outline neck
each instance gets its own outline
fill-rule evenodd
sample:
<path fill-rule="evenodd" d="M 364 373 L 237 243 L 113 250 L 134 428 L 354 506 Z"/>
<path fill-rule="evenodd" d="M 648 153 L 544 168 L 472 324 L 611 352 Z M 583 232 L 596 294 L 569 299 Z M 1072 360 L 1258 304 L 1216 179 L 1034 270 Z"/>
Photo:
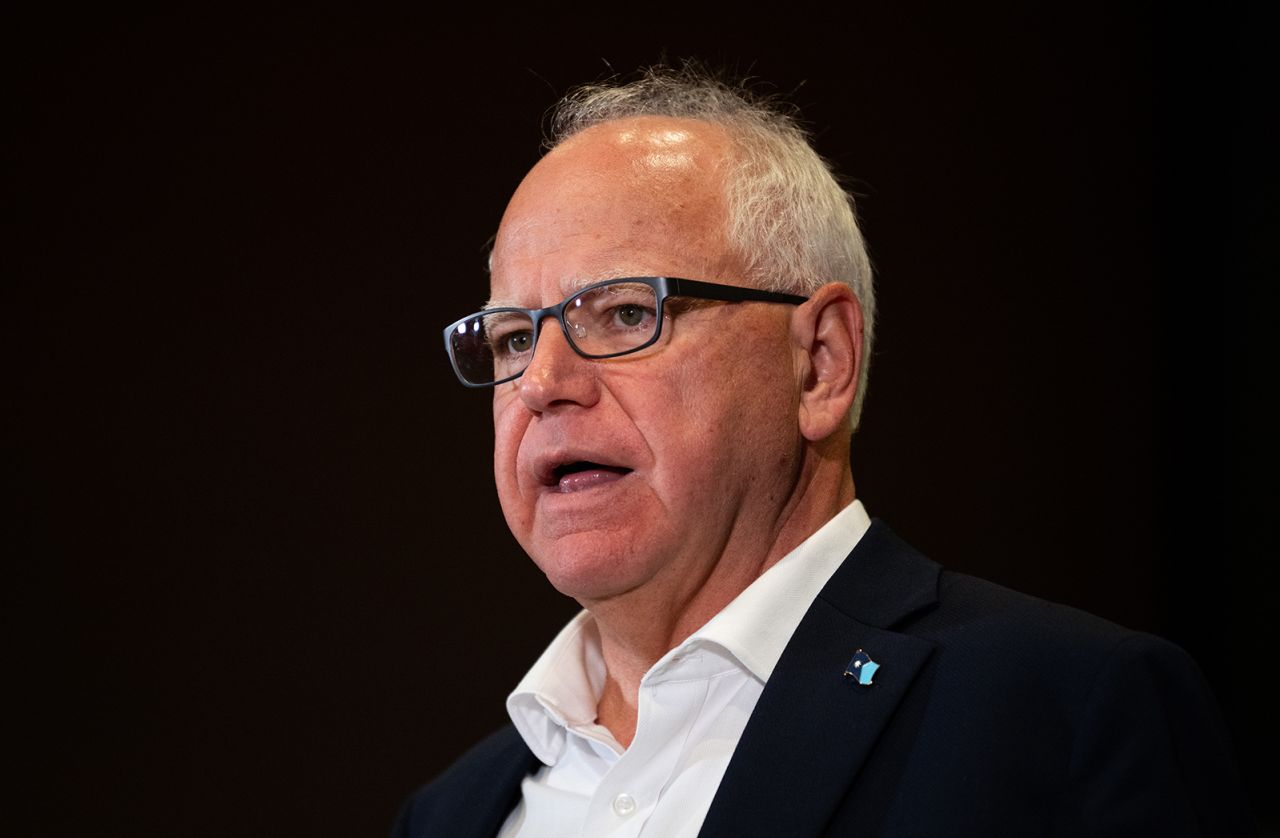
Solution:
<path fill-rule="evenodd" d="M 706 563 L 703 578 L 677 580 L 676 584 L 650 584 L 607 600 L 581 603 L 592 613 L 598 627 L 607 677 L 598 705 L 597 722 L 609 729 L 619 743 L 628 747 L 635 733 L 640 681 L 660 658 L 684 641 L 738 596 L 742 591 L 854 500 L 856 495 L 845 446 L 841 453 L 823 457 L 820 451 L 811 468 L 804 468 L 793 493 L 771 516 L 744 516 L 725 540 L 717 561 Z"/>

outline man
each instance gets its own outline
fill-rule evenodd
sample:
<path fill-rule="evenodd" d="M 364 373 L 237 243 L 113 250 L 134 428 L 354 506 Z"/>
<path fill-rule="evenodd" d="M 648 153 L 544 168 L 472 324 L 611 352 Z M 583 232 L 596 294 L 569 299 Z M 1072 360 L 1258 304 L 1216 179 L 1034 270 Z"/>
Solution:
<path fill-rule="evenodd" d="M 940 569 L 870 518 L 857 498 L 848 455 L 865 388 L 874 314 L 871 274 L 850 202 L 790 118 L 725 85 L 687 73 L 657 71 L 628 86 L 585 88 L 561 104 L 553 147 L 521 183 L 506 210 L 493 248 L 489 304 L 446 329 L 446 347 L 464 384 L 494 387 L 495 475 L 505 518 L 520 543 L 556 588 L 584 606 L 507 700 L 513 725 L 484 742 L 409 802 L 396 829 L 403 836 L 702 836 L 1130 834 L 1230 834 L 1249 830 L 1215 709 L 1194 667 L 1180 651 L 1157 639 Z"/>

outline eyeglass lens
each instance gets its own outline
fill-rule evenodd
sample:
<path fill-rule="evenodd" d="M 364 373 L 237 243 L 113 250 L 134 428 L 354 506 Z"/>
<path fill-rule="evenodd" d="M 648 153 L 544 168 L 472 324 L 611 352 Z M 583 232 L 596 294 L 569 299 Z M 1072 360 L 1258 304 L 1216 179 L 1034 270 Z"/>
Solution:
<path fill-rule="evenodd" d="M 621 353 L 641 347 L 653 337 L 658 325 L 656 291 L 646 283 L 621 282 L 591 288 L 565 302 L 563 316 L 570 341 L 584 356 L 601 357 Z M 449 335 L 456 366 L 471 384 L 484 384 L 502 380 L 521 373 L 531 362 L 538 329 L 528 314 L 520 311 L 499 309 L 475 315 L 459 323 Z"/>

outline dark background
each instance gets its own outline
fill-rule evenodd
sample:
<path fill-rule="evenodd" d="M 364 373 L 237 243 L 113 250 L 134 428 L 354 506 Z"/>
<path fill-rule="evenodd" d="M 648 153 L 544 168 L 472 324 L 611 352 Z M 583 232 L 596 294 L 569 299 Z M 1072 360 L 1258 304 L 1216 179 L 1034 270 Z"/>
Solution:
<path fill-rule="evenodd" d="M 456 386 L 440 346 L 439 328 L 485 300 L 485 246 L 510 192 L 537 157 L 543 112 L 568 86 L 658 60 L 692 55 L 762 79 L 803 109 L 821 151 L 850 179 L 876 263 L 882 312 L 865 423 L 854 442 L 855 477 L 866 506 L 942 564 L 1173 638 L 1194 654 L 1220 697 L 1261 820 L 1275 823 L 1267 791 L 1276 729 L 1258 671 L 1271 672 L 1270 563 L 1275 556 L 1274 257 L 1263 248 L 1276 220 L 1266 189 L 1274 140 L 1261 130 L 1272 100 L 1260 20 L 1242 7 L 1210 17 L 1175 17 L 1147 6 L 998 10 L 941 4 L 767 15 L 573 5 L 520 13 L 478 7 L 461 25 L 436 14 L 235 12 L 5 16 L 7 247 L 3 318 L 8 377 L 5 470 L 13 485 L 5 599 L 9 760 L 26 778 L 8 812 L 33 835 L 383 835 L 403 797 L 504 718 L 503 697 L 576 606 L 552 591 L 506 531 L 492 487 L 488 397 Z"/>

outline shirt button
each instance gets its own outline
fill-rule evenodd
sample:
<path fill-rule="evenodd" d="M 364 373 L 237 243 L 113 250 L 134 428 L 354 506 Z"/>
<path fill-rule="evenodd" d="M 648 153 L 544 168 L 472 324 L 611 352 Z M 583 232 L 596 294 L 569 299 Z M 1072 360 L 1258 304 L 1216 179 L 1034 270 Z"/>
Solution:
<path fill-rule="evenodd" d="M 615 813 L 621 817 L 627 817 L 633 814 L 636 809 L 636 801 L 632 796 L 626 793 L 622 793 L 615 797 L 612 803 L 612 807 Z"/>

